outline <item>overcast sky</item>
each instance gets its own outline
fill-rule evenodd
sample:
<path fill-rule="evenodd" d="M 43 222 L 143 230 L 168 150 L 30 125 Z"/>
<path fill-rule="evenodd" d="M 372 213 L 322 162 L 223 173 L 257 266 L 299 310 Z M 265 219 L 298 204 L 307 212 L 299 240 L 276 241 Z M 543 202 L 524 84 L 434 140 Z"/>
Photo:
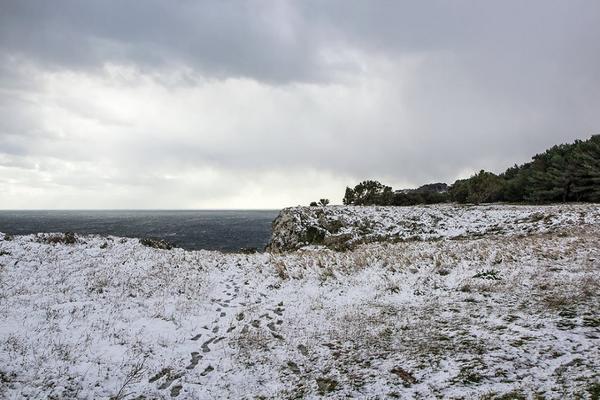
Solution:
<path fill-rule="evenodd" d="M 245 1 L 1 0 L 0 5 L 0 208 L 280 208 L 326 197 L 339 204 L 346 186 L 374 178 L 399 189 L 437 181 L 452 182 L 483 168 L 497 173 L 551 146 L 600 133 L 600 1 L 493 1 Z"/>

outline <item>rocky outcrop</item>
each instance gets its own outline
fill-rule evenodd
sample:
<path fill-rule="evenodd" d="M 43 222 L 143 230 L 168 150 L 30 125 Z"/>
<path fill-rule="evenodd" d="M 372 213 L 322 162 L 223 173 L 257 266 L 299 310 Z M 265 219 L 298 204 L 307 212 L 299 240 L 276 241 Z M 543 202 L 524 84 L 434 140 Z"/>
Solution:
<path fill-rule="evenodd" d="M 427 240 L 454 239 L 504 234 L 528 235 L 534 233 L 551 231 L 581 224 L 600 224 L 600 206 L 596 204 L 569 204 L 542 206 L 511 205 L 495 204 L 473 206 L 449 204 L 407 207 L 354 206 L 300 207 L 285 208 L 274 221 L 271 240 L 265 250 L 276 253 L 295 250 L 312 245 L 322 246 L 335 250 L 349 250 L 359 244 L 373 242 L 394 242 L 412 240 Z"/>
<path fill-rule="evenodd" d="M 322 244 L 327 232 L 318 223 L 314 218 L 313 211 L 317 212 L 321 208 L 310 207 L 311 210 L 300 207 L 288 208 L 281 211 L 277 218 L 273 221 L 272 228 L 272 235 L 271 240 L 267 246 L 266 251 L 279 252 L 296 249 L 311 244 Z"/>
<path fill-rule="evenodd" d="M 331 207 L 295 207 L 282 210 L 279 215 L 273 223 L 273 231 L 271 240 L 266 249 L 268 251 L 277 253 L 299 249 L 311 245 L 321 246 L 340 251 L 351 249 L 358 244 L 384 239 L 379 232 L 376 219 L 372 219 L 368 216 L 358 216 L 355 211 L 368 208 L 373 210 L 386 207 L 343 207 L 333 206 Z M 376 213 L 370 216 L 376 217 Z"/>

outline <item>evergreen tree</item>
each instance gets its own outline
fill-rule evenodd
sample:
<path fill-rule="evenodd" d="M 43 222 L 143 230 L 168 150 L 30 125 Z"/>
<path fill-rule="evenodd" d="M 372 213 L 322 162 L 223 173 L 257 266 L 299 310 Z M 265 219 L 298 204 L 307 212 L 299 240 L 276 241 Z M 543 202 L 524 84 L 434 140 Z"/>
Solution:
<path fill-rule="evenodd" d="M 535 202 L 547 202 L 558 201 L 565 202 L 572 199 L 572 190 L 574 179 L 575 165 L 573 161 L 574 145 L 561 145 L 553 147 L 542 154 L 534 157 L 531 174 L 528 180 L 529 186 L 530 184 L 528 199 Z"/>
<path fill-rule="evenodd" d="M 600 202 L 600 135 L 595 135 L 588 141 L 580 143 L 578 150 L 573 156 L 573 162 L 575 166 L 574 171 L 574 181 L 572 191 L 575 201 L 579 201 Z"/>
<path fill-rule="evenodd" d="M 352 189 L 347 186 L 343 204 L 366 205 L 399 205 L 432 204 L 449 200 L 461 203 L 479 203 L 505 201 L 516 202 L 567 202 L 571 201 L 600 202 L 600 135 L 596 135 L 585 141 L 578 140 L 571 144 L 556 145 L 542 153 L 534 156 L 531 161 L 522 165 L 514 165 L 498 176 L 483 170 L 469 178 L 458 180 L 445 191 L 446 185 L 441 183 L 426 185 L 414 190 L 406 190 L 394 193 L 390 187 L 373 180 L 363 181 Z"/>
<path fill-rule="evenodd" d="M 354 204 L 355 198 L 356 197 L 354 191 L 354 190 L 349 187 L 346 187 L 345 194 L 343 200 L 343 204 L 346 205 L 350 205 Z"/>

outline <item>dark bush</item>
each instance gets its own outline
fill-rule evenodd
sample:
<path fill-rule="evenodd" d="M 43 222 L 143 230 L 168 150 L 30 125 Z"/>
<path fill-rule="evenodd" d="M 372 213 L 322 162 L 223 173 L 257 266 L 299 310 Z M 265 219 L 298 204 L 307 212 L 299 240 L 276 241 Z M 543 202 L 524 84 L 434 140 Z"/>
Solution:
<path fill-rule="evenodd" d="M 41 236 L 39 240 L 42 242 L 50 244 L 75 244 L 77 241 L 76 235 L 72 232 L 66 232 L 64 233 L 52 234 Z"/>
<path fill-rule="evenodd" d="M 173 247 L 173 245 L 166 241 L 161 239 L 145 238 L 141 239 L 140 238 L 140 243 L 145 246 L 157 249 L 167 250 L 171 250 Z"/>
<path fill-rule="evenodd" d="M 483 203 L 496 202 L 504 200 L 504 193 L 506 181 L 500 177 L 490 172 L 482 171 L 468 179 L 456 181 L 451 187 L 449 191 L 449 196 L 452 201 L 463 203 Z"/>
<path fill-rule="evenodd" d="M 392 188 L 384 185 L 377 181 L 369 180 L 360 183 L 353 188 L 355 189 L 346 188 L 345 197 L 344 195 L 343 203 L 347 205 L 391 205 L 393 201 L 393 195 Z"/>

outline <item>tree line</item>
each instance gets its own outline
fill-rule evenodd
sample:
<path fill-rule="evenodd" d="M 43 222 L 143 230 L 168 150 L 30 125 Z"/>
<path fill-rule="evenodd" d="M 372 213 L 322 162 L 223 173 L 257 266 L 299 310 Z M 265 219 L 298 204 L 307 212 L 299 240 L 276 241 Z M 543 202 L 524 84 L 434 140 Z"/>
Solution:
<path fill-rule="evenodd" d="M 458 180 L 449 186 L 443 183 L 428 184 L 416 189 L 395 191 L 390 187 L 373 180 L 364 181 L 352 188 L 346 187 L 343 203 L 347 205 L 405 205 L 430 204 L 446 202 L 471 203 L 513 202 L 528 203 L 571 202 L 600 202 L 600 135 L 595 135 L 586 141 L 577 140 L 573 143 L 556 145 L 542 153 L 534 156 L 531 161 L 520 165 L 515 165 L 499 175 L 482 170 L 469 178 Z"/>

